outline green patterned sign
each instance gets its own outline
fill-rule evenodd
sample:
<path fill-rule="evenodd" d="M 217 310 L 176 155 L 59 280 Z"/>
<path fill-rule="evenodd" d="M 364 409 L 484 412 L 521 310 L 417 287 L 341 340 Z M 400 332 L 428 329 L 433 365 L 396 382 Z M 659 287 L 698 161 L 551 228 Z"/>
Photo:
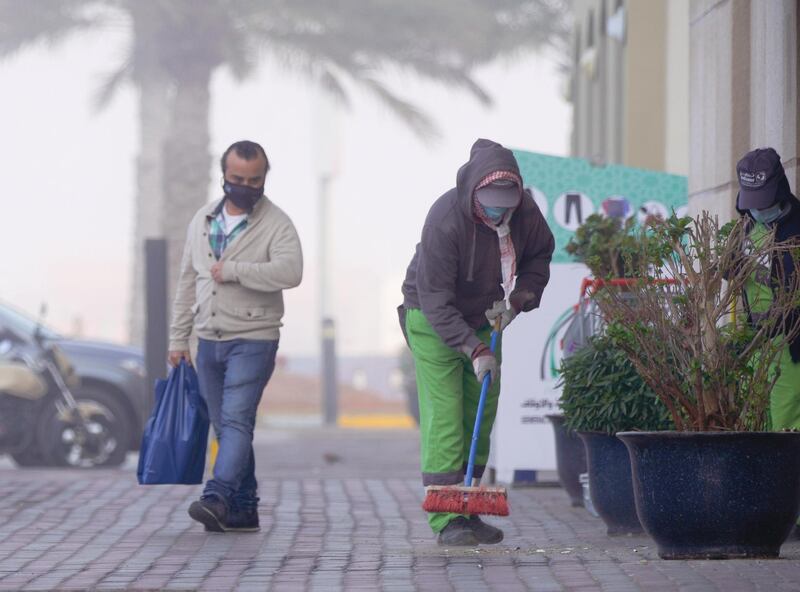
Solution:
<path fill-rule="evenodd" d="M 640 222 L 648 215 L 669 216 L 674 209 L 680 215 L 685 215 L 688 198 L 687 177 L 617 165 L 594 166 L 584 159 L 566 158 L 515 150 L 514 154 L 519 164 L 525 186 L 531 190 L 538 205 L 545 215 L 556 239 L 556 249 L 553 256 L 553 263 L 568 263 L 574 260 L 563 250 L 575 230 L 590 214 L 597 212 L 612 216 L 628 218 L 635 215 Z"/>

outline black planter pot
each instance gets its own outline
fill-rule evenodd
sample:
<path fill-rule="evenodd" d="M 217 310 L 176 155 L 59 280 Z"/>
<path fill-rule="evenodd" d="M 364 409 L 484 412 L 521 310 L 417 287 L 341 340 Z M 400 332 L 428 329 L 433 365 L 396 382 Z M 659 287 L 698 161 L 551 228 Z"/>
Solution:
<path fill-rule="evenodd" d="M 624 444 L 614 436 L 596 432 L 578 432 L 585 445 L 591 498 L 595 509 L 607 526 L 607 535 L 614 536 L 629 534 L 641 534 L 643 530 L 636 513 L 631 475 L 630 458 Z"/>
<path fill-rule="evenodd" d="M 659 556 L 664 559 L 774 558 L 779 556 L 780 547 L 792 531 L 800 509 L 800 433 L 690 432 L 625 432 L 618 435 L 628 448 L 632 464 L 637 510 L 645 530 L 657 543 Z"/>
<path fill-rule="evenodd" d="M 569 496 L 573 507 L 583 506 L 583 490 L 578 478 L 580 474 L 586 472 L 586 458 L 584 445 L 575 432 L 567 429 L 564 424 L 564 416 L 559 414 L 546 415 L 553 426 L 555 438 L 555 444 L 558 474 L 560 483 Z"/>

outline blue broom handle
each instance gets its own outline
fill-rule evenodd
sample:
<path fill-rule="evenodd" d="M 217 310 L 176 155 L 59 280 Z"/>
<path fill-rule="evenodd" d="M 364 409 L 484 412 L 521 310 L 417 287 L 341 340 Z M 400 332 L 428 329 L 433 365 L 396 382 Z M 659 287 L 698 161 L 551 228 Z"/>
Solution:
<path fill-rule="evenodd" d="M 486 399 L 491 380 L 491 373 L 487 373 L 483 380 L 477 411 L 473 432 L 467 468 L 464 483 L 466 487 L 471 487 L 473 478 L 475 458 L 477 450 L 477 446 Z M 494 330 L 491 335 L 490 349 L 493 355 L 495 352 L 499 331 Z"/>

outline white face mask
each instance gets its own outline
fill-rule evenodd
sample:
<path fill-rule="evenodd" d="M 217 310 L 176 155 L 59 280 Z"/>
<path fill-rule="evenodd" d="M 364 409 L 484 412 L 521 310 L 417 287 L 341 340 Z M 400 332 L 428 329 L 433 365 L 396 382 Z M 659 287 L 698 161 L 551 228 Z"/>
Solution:
<path fill-rule="evenodd" d="M 782 204 L 777 203 L 768 208 L 762 209 L 751 209 L 750 212 L 755 220 L 763 224 L 771 224 L 780 218 L 784 211 Z"/>

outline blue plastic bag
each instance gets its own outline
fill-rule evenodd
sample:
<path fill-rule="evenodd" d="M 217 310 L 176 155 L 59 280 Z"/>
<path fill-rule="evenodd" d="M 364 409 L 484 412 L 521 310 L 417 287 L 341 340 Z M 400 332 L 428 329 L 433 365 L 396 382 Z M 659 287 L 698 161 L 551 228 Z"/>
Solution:
<path fill-rule="evenodd" d="M 171 369 L 167 380 L 157 380 L 155 387 L 155 408 L 145 427 L 139 458 L 137 476 L 139 484 L 199 484 L 203 482 L 209 426 L 207 405 L 200 395 L 196 372 L 184 359 L 178 366 Z"/>

